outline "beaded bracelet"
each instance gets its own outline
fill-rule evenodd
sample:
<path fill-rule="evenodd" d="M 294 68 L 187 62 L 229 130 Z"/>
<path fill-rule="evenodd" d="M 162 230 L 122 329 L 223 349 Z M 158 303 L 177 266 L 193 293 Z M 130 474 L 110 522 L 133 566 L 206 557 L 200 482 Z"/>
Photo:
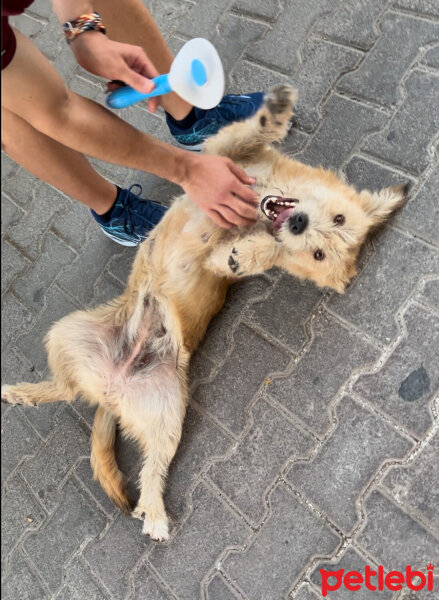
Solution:
<path fill-rule="evenodd" d="M 106 30 L 102 22 L 102 17 L 96 12 L 80 15 L 78 18 L 68 21 L 63 24 L 63 31 L 67 41 L 69 43 L 76 39 L 77 36 L 86 31 L 90 31 L 94 30 L 105 34 Z"/>

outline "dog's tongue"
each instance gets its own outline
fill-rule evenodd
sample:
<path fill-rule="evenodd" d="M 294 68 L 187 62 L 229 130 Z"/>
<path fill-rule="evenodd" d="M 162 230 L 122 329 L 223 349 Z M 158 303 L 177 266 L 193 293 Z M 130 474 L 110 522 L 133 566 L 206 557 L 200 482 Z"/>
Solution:
<path fill-rule="evenodd" d="M 291 214 L 293 212 L 294 208 L 289 208 L 285 210 L 278 214 L 274 222 L 274 226 L 275 230 L 279 230 L 282 225 L 288 218 Z"/>

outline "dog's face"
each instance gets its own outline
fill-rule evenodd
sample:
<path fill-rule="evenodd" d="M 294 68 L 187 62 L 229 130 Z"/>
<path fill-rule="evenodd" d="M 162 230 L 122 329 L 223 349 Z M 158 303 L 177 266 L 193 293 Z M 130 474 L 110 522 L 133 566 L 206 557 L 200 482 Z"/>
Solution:
<path fill-rule="evenodd" d="M 281 196 L 266 195 L 261 203 L 261 209 L 265 217 L 271 221 L 273 233 L 283 246 L 279 266 L 293 274 L 314 281 L 319 287 L 330 287 L 343 294 L 346 286 L 356 273 L 356 262 L 361 247 L 369 231 L 386 220 L 405 201 L 407 186 L 395 186 L 373 193 L 366 191 L 358 192 L 340 179 L 333 173 L 320 170 L 319 176 L 307 181 L 293 180 L 291 185 L 284 184 Z"/>

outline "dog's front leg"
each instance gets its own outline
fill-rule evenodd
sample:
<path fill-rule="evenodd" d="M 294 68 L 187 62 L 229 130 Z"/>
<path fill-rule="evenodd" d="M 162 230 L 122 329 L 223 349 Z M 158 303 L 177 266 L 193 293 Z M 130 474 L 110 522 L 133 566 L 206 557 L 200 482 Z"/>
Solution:
<path fill-rule="evenodd" d="M 230 277 L 242 277 L 259 274 L 273 267 L 279 253 L 278 245 L 275 240 L 271 235 L 264 233 L 261 233 L 252 235 L 250 234 L 235 241 L 233 243 L 223 244 L 215 248 L 207 260 L 207 267 L 218 275 Z"/>

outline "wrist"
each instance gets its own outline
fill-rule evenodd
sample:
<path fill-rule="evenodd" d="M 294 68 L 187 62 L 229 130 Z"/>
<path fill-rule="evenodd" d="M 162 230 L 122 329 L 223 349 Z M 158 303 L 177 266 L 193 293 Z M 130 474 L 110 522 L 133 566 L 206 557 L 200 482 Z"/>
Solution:
<path fill-rule="evenodd" d="M 175 162 L 174 177 L 173 182 L 179 185 L 184 188 L 190 182 L 192 173 L 198 158 L 198 157 L 193 155 L 190 151 L 177 149 L 178 153 L 175 157 Z"/>

